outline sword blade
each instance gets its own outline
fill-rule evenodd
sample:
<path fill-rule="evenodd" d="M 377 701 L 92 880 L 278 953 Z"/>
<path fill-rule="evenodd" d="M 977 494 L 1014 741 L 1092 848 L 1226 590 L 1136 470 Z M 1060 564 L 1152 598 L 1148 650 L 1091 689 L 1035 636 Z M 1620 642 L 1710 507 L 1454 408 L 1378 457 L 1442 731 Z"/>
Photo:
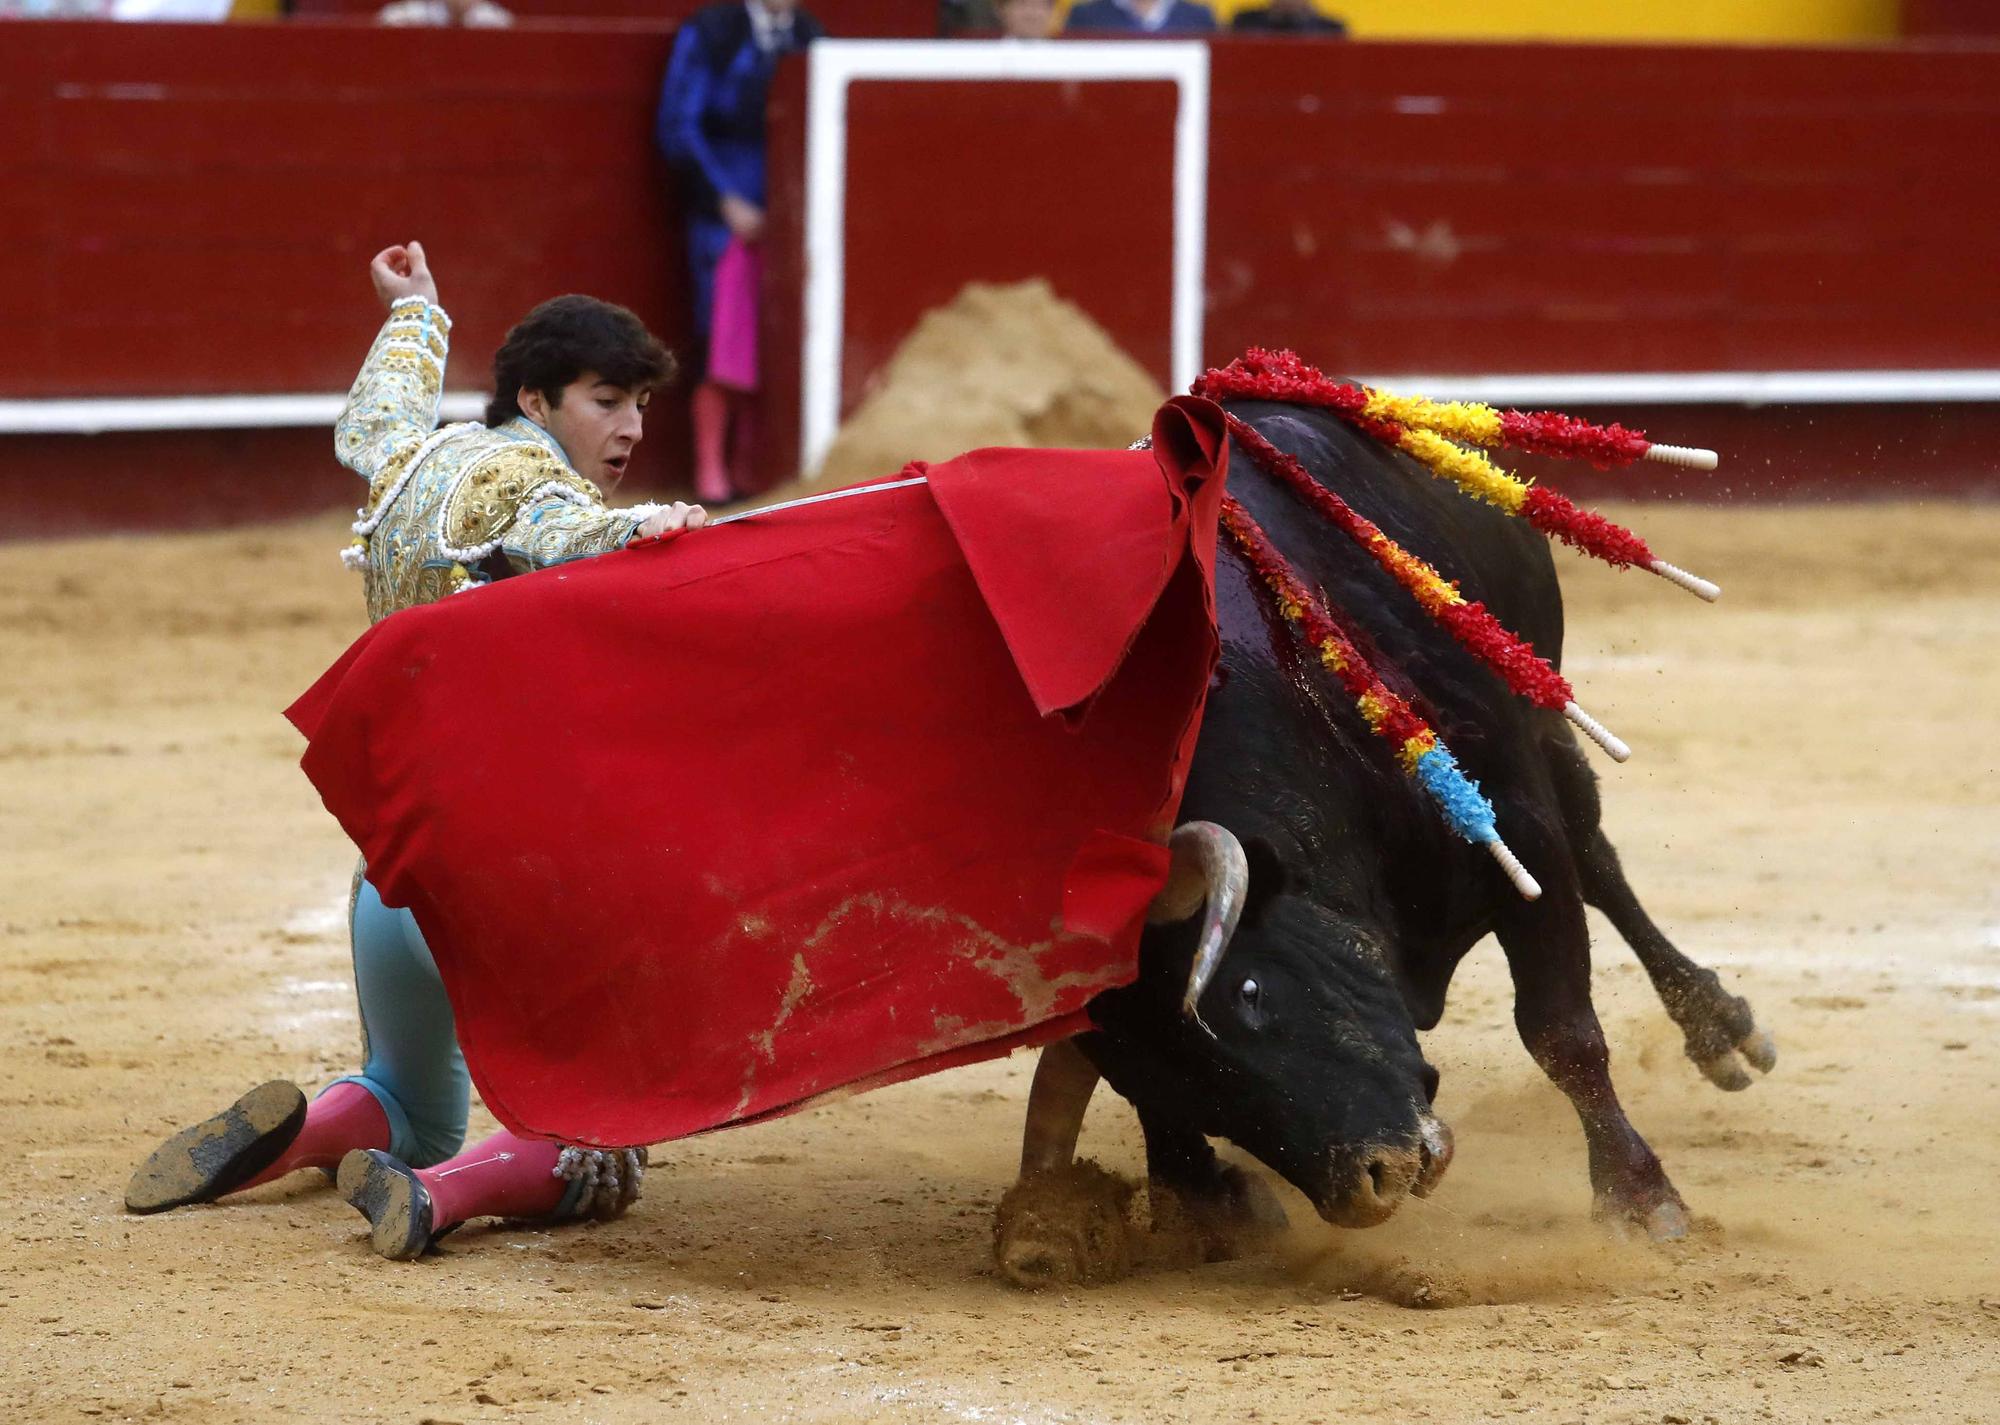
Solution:
<path fill-rule="evenodd" d="M 708 527 L 852 497 L 908 487 L 927 483 L 927 477 L 912 477 L 885 483 L 853 487 L 729 514 L 706 522 Z"/>

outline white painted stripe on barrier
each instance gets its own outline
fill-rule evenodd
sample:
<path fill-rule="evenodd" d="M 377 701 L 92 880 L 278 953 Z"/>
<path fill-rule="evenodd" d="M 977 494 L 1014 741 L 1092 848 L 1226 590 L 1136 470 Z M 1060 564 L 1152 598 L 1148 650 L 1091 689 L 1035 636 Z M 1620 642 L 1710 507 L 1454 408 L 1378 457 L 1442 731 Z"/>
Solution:
<path fill-rule="evenodd" d="M 847 95 L 854 81 L 1049 81 L 1171 81 L 1177 86 L 1174 157 L 1170 372 L 1175 389 L 1183 389 L 1200 373 L 1209 125 L 1209 48 L 1201 41 L 1027 43 L 1019 41 L 822 41 L 808 48 L 809 77 L 801 395 L 801 469 L 815 469 L 837 433 L 842 401 L 841 353 L 844 334 Z"/>
<path fill-rule="evenodd" d="M 1464 375 L 1408 374 L 1356 378 L 1387 391 L 1526 408 L 1626 404 L 1711 404 L 1755 406 L 1773 404 L 1890 404 L 2000 401 L 2000 370 L 1914 370 L 1906 371 L 1656 373 Z M 136 398 L 60 398 L 0 401 L 0 434 L 89 434 L 134 431 L 332 427 L 347 399 L 342 393 Z M 451 392 L 441 399 L 440 422 L 479 419 L 488 399 L 480 392 Z"/>
<path fill-rule="evenodd" d="M 1972 402 L 2000 400 L 2000 369 L 1735 372 L 1673 372 L 1475 375 L 1411 374 L 1358 377 L 1364 383 L 1389 392 L 1421 394 L 1435 400 L 1470 400 L 1518 408 L 1616 404 L 1731 404 L 1735 405 Z"/>
<path fill-rule="evenodd" d="M 139 398 L 89 398 L 0 401 L 0 434 L 91 434 L 138 431 L 298 428 L 322 426 L 330 431 L 348 400 L 344 393 Z M 452 392 L 442 396 L 440 422 L 479 419 L 489 399 L 480 392 Z"/>

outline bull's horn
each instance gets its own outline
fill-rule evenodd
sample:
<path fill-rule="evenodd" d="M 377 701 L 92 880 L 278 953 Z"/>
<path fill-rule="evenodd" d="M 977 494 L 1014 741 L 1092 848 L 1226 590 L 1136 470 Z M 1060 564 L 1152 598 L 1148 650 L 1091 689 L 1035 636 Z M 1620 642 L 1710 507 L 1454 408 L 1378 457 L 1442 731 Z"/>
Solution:
<path fill-rule="evenodd" d="M 1168 882 L 1149 908 L 1148 919 L 1155 924 L 1184 921 L 1205 903 L 1206 914 L 1182 1004 L 1182 1012 L 1201 1022 L 1196 1005 L 1217 971 L 1236 926 L 1247 894 L 1248 859 L 1233 833 L 1211 822 L 1188 822 L 1176 828 L 1170 839 L 1172 862 Z"/>

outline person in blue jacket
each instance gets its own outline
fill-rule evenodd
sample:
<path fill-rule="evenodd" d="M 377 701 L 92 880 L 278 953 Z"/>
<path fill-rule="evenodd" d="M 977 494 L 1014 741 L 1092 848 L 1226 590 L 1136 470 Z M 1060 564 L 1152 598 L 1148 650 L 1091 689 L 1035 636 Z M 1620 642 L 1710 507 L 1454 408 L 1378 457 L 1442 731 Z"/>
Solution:
<path fill-rule="evenodd" d="M 754 247 L 765 226 L 765 100 L 778 60 L 825 34 L 822 26 L 794 0 L 728 0 L 701 8 L 680 27 L 664 79 L 656 123 L 657 143 L 682 178 L 688 254 L 693 284 L 693 316 L 700 352 L 692 353 L 699 377 L 692 397 L 697 489 L 712 504 L 733 494 L 728 455 L 733 428 L 738 444 L 747 438 L 750 393 L 717 384 L 707 366 L 717 267 L 732 238 Z"/>
<path fill-rule="evenodd" d="M 1067 34 L 1094 32 L 1158 34 L 1212 33 L 1217 28 L 1213 12 L 1207 5 L 1186 0 L 1086 0 L 1070 9 L 1064 29 Z"/>

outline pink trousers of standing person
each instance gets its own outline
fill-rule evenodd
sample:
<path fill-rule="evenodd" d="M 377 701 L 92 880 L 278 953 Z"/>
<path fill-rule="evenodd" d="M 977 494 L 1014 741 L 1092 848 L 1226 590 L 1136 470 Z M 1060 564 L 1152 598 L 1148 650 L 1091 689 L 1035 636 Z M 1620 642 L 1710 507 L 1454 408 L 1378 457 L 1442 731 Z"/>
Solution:
<path fill-rule="evenodd" d="M 732 237 L 720 257 L 714 276 L 707 369 L 703 383 L 694 392 L 692 410 L 696 453 L 695 490 L 698 499 L 707 504 L 723 503 L 747 491 L 755 432 L 754 394 L 758 384 L 757 339 L 761 252 L 757 245 Z"/>
<path fill-rule="evenodd" d="M 762 264 L 761 248 L 756 244 L 732 237 L 718 261 L 714 279 L 707 379 L 734 392 L 753 393 L 758 387 L 758 354 L 757 349 L 758 303 Z"/>

